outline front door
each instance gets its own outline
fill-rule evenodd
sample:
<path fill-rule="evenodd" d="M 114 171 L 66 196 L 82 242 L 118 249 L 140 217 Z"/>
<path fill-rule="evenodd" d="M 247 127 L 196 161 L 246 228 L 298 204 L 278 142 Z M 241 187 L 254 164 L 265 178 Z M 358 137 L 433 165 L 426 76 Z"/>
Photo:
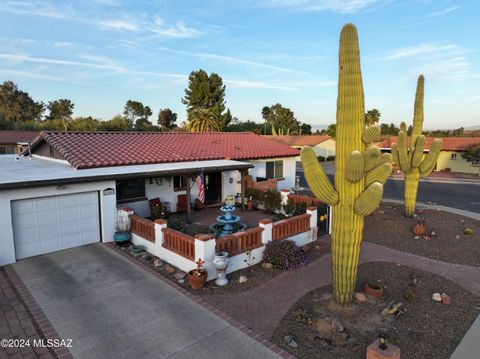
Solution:
<path fill-rule="evenodd" d="M 207 173 L 203 176 L 205 176 L 205 203 L 208 204 L 217 203 L 221 201 L 222 179 L 222 172 L 215 172 L 213 173 Z"/>

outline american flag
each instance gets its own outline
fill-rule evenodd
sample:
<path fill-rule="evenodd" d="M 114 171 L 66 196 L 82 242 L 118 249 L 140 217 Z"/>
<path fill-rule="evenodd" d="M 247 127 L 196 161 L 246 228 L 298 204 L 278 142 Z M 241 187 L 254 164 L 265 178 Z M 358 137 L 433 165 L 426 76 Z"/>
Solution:
<path fill-rule="evenodd" d="M 198 198 L 201 203 L 204 203 L 205 199 L 205 190 L 203 182 L 203 174 L 198 174 L 198 176 L 196 178 L 196 182 L 199 189 L 199 193 Z"/>

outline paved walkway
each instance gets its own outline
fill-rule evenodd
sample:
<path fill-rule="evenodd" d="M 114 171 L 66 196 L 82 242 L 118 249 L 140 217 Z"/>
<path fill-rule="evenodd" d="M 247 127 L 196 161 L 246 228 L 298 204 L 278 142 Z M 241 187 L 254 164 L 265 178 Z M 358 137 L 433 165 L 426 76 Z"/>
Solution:
<path fill-rule="evenodd" d="M 26 259 L 12 265 L 62 339 L 72 339 L 71 353 L 76 358 L 199 358 L 278 358 L 291 356 L 270 343 L 271 350 L 248 334 L 248 328 L 234 326 L 227 318 L 223 319 L 215 313 L 215 309 L 203 307 L 201 298 L 190 298 L 160 280 L 151 272 L 146 271 L 125 257 L 99 243 Z"/>
<path fill-rule="evenodd" d="M 330 255 L 322 257 L 303 268 L 290 272 L 285 272 L 261 286 L 256 287 L 246 292 L 234 295 L 214 296 L 204 298 L 210 303 L 251 329 L 269 339 L 280 321 L 288 311 L 300 298 L 311 290 L 331 284 L 331 276 Z M 474 294 L 480 296 L 480 267 L 474 267 L 448 263 L 399 251 L 363 241 L 360 260 L 361 263 L 383 261 L 402 264 L 443 276 L 457 283 Z"/>

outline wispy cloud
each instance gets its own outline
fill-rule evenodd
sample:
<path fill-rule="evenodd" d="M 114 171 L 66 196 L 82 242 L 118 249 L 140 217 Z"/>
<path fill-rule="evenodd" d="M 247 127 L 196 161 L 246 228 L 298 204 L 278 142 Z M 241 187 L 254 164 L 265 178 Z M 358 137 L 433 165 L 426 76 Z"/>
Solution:
<path fill-rule="evenodd" d="M 426 18 L 432 18 L 446 15 L 458 9 L 461 6 L 452 6 L 445 9 L 436 11 L 428 14 L 424 17 Z"/>
<path fill-rule="evenodd" d="M 200 52 L 191 52 L 171 49 L 166 47 L 159 47 L 160 50 L 182 55 L 199 58 L 210 60 L 215 60 L 223 62 L 234 63 L 246 65 L 260 68 L 289 73 L 296 73 L 307 74 L 306 72 L 287 68 L 244 59 L 236 57 L 231 56 Z"/>
<path fill-rule="evenodd" d="M 276 7 L 291 8 L 297 11 L 330 11 L 342 14 L 351 14 L 367 10 L 371 10 L 391 3 L 394 0 L 269 0 L 264 3 L 271 7 Z"/>
<path fill-rule="evenodd" d="M 187 79 L 188 77 L 184 74 L 166 73 L 151 71 L 142 71 L 129 68 L 116 64 L 110 59 L 93 55 L 81 55 L 82 58 L 90 60 L 86 62 L 82 61 L 78 61 L 61 59 L 56 59 L 28 56 L 28 55 L 0 53 L 0 59 L 8 61 L 14 64 L 25 62 L 38 63 L 48 65 L 66 66 L 75 67 L 108 70 L 116 73 L 144 75 L 152 76 L 167 77 L 178 79 Z"/>
<path fill-rule="evenodd" d="M 383 58 L 386 60 L 396 60 L 404 58 L 408 58 L 419 55 L 446 54 L 450 55 L 457 54 L 464 54 L 466 50 L 457 45 L 452 43 L 445 44 L 427 43 L 422 43 L 414 46 L 401 48 L 390 52 Z"/>
<path fill-rule="evenodd" d="M 466 49 L 454 43 L 447 43 L 443 44 L 437 43 L 422 43 L 418 45 L 396 49 L 378 57 L 385 61 L 403 61 L 410 65 L 412 70 L 416 73 L 423 73 L 429 77 L 442 78 L 455 81 L 464 79 L 470 73 L 470 63 L 467 55 L 472 51 Z"/>
<path fill-rule="evenodd" d="M 13 1 L 7 0 L 0 3 L 0 12 L 6 12 L 21 15 L 37 16 L 53 18 L 60 19 L 64 19 L 69 17 L 68 12 L 64 9 L 60 9 L 47 3 L 43 1 Z"/>
<path fill-rule="evenodd" d="M 175 38 L 189 38 L 198 37 L 204 33 L 192 27 L 188 27 L 183 21 L 177 21 L 174 26 L 167 25 L 164 20 L 160 17 L 155 17 L 153 26 L 148 27 L 150 31 L 158 35 Z"/>
<path fill-rule="evenodd" d="M 110 20 L 106 20 L 102 21 L 99 22 L 102 27 L 121 30 L 135 31 L 139 31 L 140 29 L 139 25 L 131 20 L 111 19 Z"/>
<path fill-rule="evenodd" d="M 297 91 L 298 88 L 287 86 L 268 83 L 257 81 L 241 80 L 225 79 L 225 83 L 229 88 L 246 89 L 269 89 L 287 91 Z"/>
<path fill-rule="evenodd" d="M 63 78 L 54 76 L 45 75 L 34 72 L 20 71 L 9 69 L 0 69 L 0 73 L 5 75 L 8 76 L 12 76 L 28 78 L 35 78 L 44 80 L 57 82 L 70 84 L 84 86 L 91 86 L 91 85 L 67 80 Z"/>

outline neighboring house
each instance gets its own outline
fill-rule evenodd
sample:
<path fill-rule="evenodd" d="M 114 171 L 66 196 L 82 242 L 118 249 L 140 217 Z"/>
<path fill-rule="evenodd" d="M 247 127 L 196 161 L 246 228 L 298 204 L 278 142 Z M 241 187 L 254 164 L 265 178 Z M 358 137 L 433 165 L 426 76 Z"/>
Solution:
<path fill-rule="evenodd" d="M 37 131 L 13 131 L 7 130 L 5 131 L 0 131 L 0 155 L 11 154 L 18 154 L 25 150 L 28 146 L 28 143 L 32 142 L 38 135 L 40 133 Z"/>
<path fill-rule="evenodd" d="M 329 136 L 325 135 L 303 135 L 299 136 L 293 135 L 286 136 L 262 136 L 269 139 L 289 146 L 301 150 L 304 146 L 309 146 L 313 148 L 317 155 L 325 158 L 331 156 L 335 156 L 335 139 Z M 296 160 L 300 160 L 299 156 Z"/>
<path fill-rule="evenodd" d="M 282 144 L 270 141 L 254 133 L 121 133 L 41 132 L 31 145 L 32 157 L 0 156 L 0 265 L 14 262 L 19 259 L 94 242 L 111 241 L 115 232 L 117 208 L 127 206 L 133 208 L 140 216 L 150 216 L 149 200 L 158 198 L 163 202 L 169 202 L 172 212 L 176 211 L 179 195 L 191 202 L 197 198 L 199 190 L 194 179 L 201 173 L 205 178 L 206 203 L 220 203 L 229 195 L 237 195 L 246 191 L 243 178 L 249 173 L 255 181 L 274 177 L 278 182 L 278 189 L 291 188 L 295 185 L 295 161 L 298 151 Z"/>
<path fill-rule="evenodd" d="M 480 137 L 446 137 L 441 138 L 443 142 L 441 151 L 434 171 L 447 171 L 471 174 L 480 174 L 480 163 L 475 163 L 469 162 L 462 157 L 462 152 L 464 152 L 467 146 L 471 144 L 480 144 Z M 382 151 L 390 151 L 391 144 L 397 143 L 397 137 L 389 137 L 378 143 L 376 145 L 382 149 Z M 428 151 L 429 148 L 434 139 L 433 137 L 427 137 L 425 144 L 425 151 Z"/>

